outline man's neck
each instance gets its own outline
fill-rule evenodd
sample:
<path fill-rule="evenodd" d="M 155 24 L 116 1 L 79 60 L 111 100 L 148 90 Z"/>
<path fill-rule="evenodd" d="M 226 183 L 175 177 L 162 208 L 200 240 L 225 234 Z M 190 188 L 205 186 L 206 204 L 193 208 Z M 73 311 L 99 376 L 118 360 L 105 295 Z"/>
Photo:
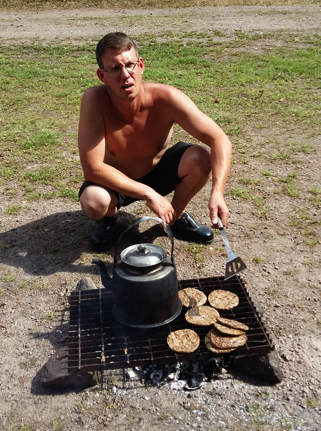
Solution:
<path fill-rule="evenodd" d="M 144 88 L 142 84 L 139 94 L 134 99 L 130 101 L 126 101 L 119 98 L 115 97 L 111 91 L 110 94 L 112 104 L 115 110 L 124 120 L 128 124 L 132 123 L 136 116 L 141 111 L 144 104 Z"/>

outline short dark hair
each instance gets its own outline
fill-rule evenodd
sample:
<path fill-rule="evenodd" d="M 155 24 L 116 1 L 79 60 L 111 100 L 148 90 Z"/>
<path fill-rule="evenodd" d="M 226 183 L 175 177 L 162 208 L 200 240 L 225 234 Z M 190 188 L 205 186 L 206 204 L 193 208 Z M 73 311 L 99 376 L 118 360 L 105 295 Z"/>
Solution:
<path fill-rule="evenodd" d="M 99 68 L 104 68 L 104 63 L 103 65 L 102 57 L 104 53 L 107 49 L 115 49 L 123 51 L 127 51 L 134 48 L 138 60 L 139 58 L 138 49 L 135 41 L 128 36 L 124 33 L 120 32 L 113 32 L 105 35 L 98 43 L 96 49 L 96 58 Z"/>

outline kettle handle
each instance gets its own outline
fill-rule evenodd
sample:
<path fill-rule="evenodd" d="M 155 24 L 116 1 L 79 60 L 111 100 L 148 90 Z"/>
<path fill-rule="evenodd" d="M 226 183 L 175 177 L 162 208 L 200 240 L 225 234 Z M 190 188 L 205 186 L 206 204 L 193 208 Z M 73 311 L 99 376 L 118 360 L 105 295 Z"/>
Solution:
<path fill-rule="evenodd" d="M 161 219 L 157 217 L 145 216 L 144 216 L 137 219 L 126 228 L 121 234 L 116 245 L 115 255 L 114 260 L 114 265 L 117 261 L 118 250 L 118 246 L 123 235 L 135 226 L 145 221 L 150 220 L 154 220 L 161 224 L 163 229 L 171 241 L 171 259 L 174 265 L 173 250 L 174 252 L 174 244 L 173 235 L 171 230 L 168 224 L 166 223 Z"/>

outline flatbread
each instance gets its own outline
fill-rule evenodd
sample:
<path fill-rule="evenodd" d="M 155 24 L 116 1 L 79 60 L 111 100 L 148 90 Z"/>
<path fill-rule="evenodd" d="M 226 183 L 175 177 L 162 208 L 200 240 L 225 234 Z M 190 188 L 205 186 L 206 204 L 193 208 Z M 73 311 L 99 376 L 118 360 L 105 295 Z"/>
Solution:
<path fill-rule="evenodd" d="M 235 347 L 239 347 L 245 345 L 247 341 L 247 337 L 246 334 L 245 334 L 238 336 L 228 336 L 221 333 L 215 328 L 210 331 L 210 337 L 212 344 L 216 347 L 220 349 L 227 349 Z"/>
<path fill-rule="evenodd" d="M 214 327 L 220 332 L 227 335 L 232 335 L 237 336 L 245 334 L 245 332 L 241 330 L 223 325 L 220 323 L 216 321 L 214 323 Z"/>
<path fill-rule="evenodd" d="M 245 331 L 249 330 L 249 327 L 246 325 L 238 321 L 221 317 L 219 316 L 217 319 L 217 321 L 223 325 L 228 326 L 232 328 L 239 329 Z"/>
<path fill-rule="evenodd" d="M 209 306 L 203 306 L 205 305 L 201 306 L 194 307 L 188 310 L 185 315 L 185 318 L 187 322 L 195 325 L 204 326 L 208 326 L 213 324 L 219 316 L 219 312 L 213 308 Z"/>
<path fill-rule="evenodd" d="M 200 342 L 200 338 L 196 332 L 190 329 L 182 329 L 173 332 L 168 335 L 167 340 L 168 346 L 174 351 L 180 353 L 190 353 L 196 351 L 199 346 Z"/>
<path fill-rule="evenodd" d="M 207 299 L 206 295 L 201 291 L 195 288 L 184 288 L 186 289 L 179 290 L 178 293 L 179 298 L 181 301 L 183 306 L 188 307 L 193 307 L 203 305 L 206 303 Z"/>
<path fill-rule="evenodd" d="M 209 302 L 211 306 L 217 309 L 222 310 L 227 310 L 231 309 L 235 307 L 239 304 L 239 299 L 237 295 L 229 291 L 225 290 L 214 290 L 209 294 L 208 299 Z"/>
<path fill-rule="evenodd" d="M 210 334 L 211 331 L 209 331 L 206 335 L 204 341 L 206 348 L 213 353 L 220 354 L 224 354 L 229 353 L 237 349 L 236 348 L 236 347 L 228 349 L 219 349 L 216 347 L 214 347 L 211 341 Z"/>

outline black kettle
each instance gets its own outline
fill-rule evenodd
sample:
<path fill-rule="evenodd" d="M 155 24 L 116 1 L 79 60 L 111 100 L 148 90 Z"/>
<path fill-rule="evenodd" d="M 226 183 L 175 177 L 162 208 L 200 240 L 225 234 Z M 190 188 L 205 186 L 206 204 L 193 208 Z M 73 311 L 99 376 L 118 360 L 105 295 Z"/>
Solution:
<path fill-rule="evenodd" d="M 178 285 L 176 269 L 173 258 L 174 241 L 171 229 L 161 218 L 144 216 L 138 219 L 128 227 L 120 236 L 118 241 L 114 260 L 113 277 L 109 277 L 106 267 L 102 261 L 98 260 L 92 262 L 100 266 L 102 282 L 105 288 L 113 291 L 115 300 L 113 310 L 115 318 L 121 323 L 128 326 L 139 328 L 151 328 L 167 324 L 176 318 L 182 310 L 182 305 L 178 295 Z M 160 246 L 148 243 L 136 244 L 125 249 L 121 252 L 119 261 L 117 261 L 117 249 L 123 234 L 136 225 L 150 219 L 159 222 L 171 241 L 171 257 L 167 256 L 166 251 Z"/>

